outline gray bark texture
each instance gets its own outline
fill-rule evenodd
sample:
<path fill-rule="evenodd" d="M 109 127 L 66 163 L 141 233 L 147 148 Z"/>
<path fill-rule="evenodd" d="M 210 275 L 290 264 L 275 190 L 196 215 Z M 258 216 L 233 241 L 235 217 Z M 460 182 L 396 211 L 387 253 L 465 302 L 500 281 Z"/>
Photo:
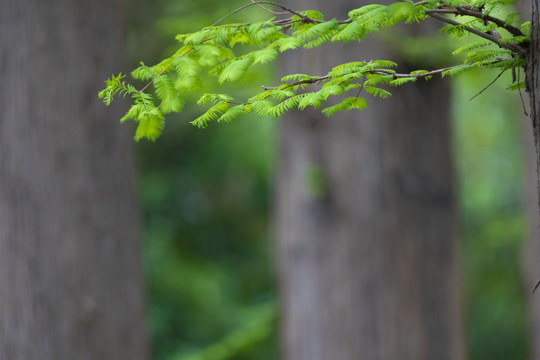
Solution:
<path fill-rule="evenodd" d="M 435 79 L 429 82 L 392 90 L 392 99 L 369 101 L 365 112 L 353 111 L 325 119 L 317 110 L 288 115 L 281 123 L 277 210 L 278 252 L 282 306 L 283 360 L 460 360 L 465 359 L 461 296 L 458 270 L 456 214 L 450 146 L 451 140 L 448 106 L 449 89 Z M 376 59 L 396 60 L 378 44 L 372 42 L 364 45 L 350 44 L 345 47 L 331 46 L 287 58 L 284 71 L 321 75 L 341 62 Z M 349 10 L 365 4 L 345 0 L 333 1 L 288 1 L 290 8 L 320 10 L 329 20 L 333 17 L 343 18 Z"/>
<path fill-rule="evenodd" d="M 540 278 L 540 233 L 539 229 L 540 225 L 540 216 L 538 205 L 537 171 L 536 166 L 537 158 L 533 138 L 531 123 L 530 119 L 526 118 L 524 122 L 523 127 L 523 135 L 527 165 L 527 178 L 525 192 L 525 203 L 528 223 L 527 238 L 523 248 L 524 256 L 525 292 L 527 292 L 527 296 L 529 312 L 530 344 L 530 360 L 540 358 L 540 342 L 538 341 L 540 334 L 540 301 L 538 301 L 538 294 L 530 296 L 530 290 Z"/>
<path fill-rule="evenodd" d="M 122 108 L 111 110 L 100 103 L 96 93 L 104 86 L 103 79 L 120 68 L 123 55 L 122 25 L 118 1 L 64 0 L 0 0 L 0 360 L 148 360 L 147 336 L 143 322 L 144 314 L 137 205 L 134 190 L 134 163 L 130 135 L 118 123 Z"/>
<path fill-rule="evenodd" d="M 526 18 L 531 14 L 531 45 L 527 71 L 527 88 L 530 101 L 530 112 L 531 120 L 526 121 L 525 132 L 525 138 L 528 176 L 526 194 L 526 204 L 529 223 L 528 238 L 524 248 L 525 254 L 525 280 L 527 288 L 538 281 L 540 276 L 540 233 L 539 229 L 540 221 L 538 208 L 540 203 L 538 200 L 540 179 L 539 167 L 540 161 L 539 141 L 540 127 L 540 45 L 539 0 L 532 0 L 532 10 L 522 10 Z M 538 288 L 534 296 L 529 296 L 528 300 L 530 319 L 530 327 L 531 359 L 538 359 L 540 355 L 540 306 L 538 299 Z"/>
<path fill-rule="evenodd" d="M 540 40 L 539 5 L 539 0 L 532 0 L 531 31 L 531 38 L 530 51 L 526 73 L 526 83 L 530 101 L 531 118 L 533 126 L 534 141 L 537 155 L 537 166 L 539 163 L 540 145 L 539 141 L 540 127 L 540 47 Z"/>

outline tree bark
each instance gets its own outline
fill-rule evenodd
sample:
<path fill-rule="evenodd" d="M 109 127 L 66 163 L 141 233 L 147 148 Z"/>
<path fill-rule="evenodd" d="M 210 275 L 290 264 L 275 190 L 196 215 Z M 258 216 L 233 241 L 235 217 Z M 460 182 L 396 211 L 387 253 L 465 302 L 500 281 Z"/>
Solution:
<path fill-rule="evenodd" d="M 526 74 L 526 83 L 530 101 L 531 118 L 533 126 L 534 139 L 537 156 L 537 165 L 538 163 L 539 149 L 540 115 L 540 77 L 539 73 L 540 59 L 540 41 L 539 4 L 539 0 L 532 0 L 531 33 L 531 37 L 530 52 L 527 65 Z"/>
<path fill-rule="evenodd" d="M 97 91 L 103 87 L 102 79 L 120 67 L 123 55 L 122 25 L 118 1 L 0 0 L 0 359 L 13 360 L 147 360 L 149 354 L 145 329 L 139 242 L 139 222 L 134 190 L 134 161 L 128 128 L 120 130 L 118 122 L 122 108 L 108 109 L 97 98 Z"/>
<path fill-rule="evenodd" d="M 538 282 L 540 274 L 540 256 L 539 227 L 540 223 L 539 200 L 539 193 L 540 175 L 538 167 L 540 163 L 539 141 L 540 123 L 540 85 L 539 81 L 540 51 L 540 45 L 539 0 L 532 0 L 532 9 L 523 9 L 525 4 L 520 4 L 525 18 L 531 16 L 531 44 L 526 73 L 527 89 L 530 101 L 530 120 L 526 119 L 524 127 L 524 136 L 525 152 L 527 160 L 527 177 L 525 202 L 529 223 L 527 240 L 524 247 L 525 271 L 525 284 L 527 288 Z M 529 296 L 528 302 L 530 327 L 530 359 L 537 359 L 540 355 L 540 343 L 538 339 L 540 332 L 540 304 L 536 296 Z"/>
<path fill-rule="evenodd" d="M 324 119 L 317 110 L 286 117 L 280 125 L 280 156 L 277 199 L 278 252 L 282 306 L 283 360 L 433 360 L 457 360 L 465 358 L 462 313 L 456 242 L 456 210 L 450 149 L 450 130 L 448 110 L 449 88 L 436 80 L 395 90 L 391 100 L 370 101 L 366 111 L 345 113 Z M 285 71 L 320 75 L 341 62 L 389 58 L 389 53 L 378 44 L 371 43 L 355 50 L 355 46 L 326 48 L 286 59 Z M 352 1 L 298 1 L 288 3 L 293 9 L 315 9 L 332 18 L 362 4 Z"/>
<path fill-rule="evenodd" d="M 523 140 L 527 164 L 526 185 L 524 190 L 525 202 L 528 224 L 526 241 L 523 247 L 525 282 L 525 290 L 527 293 L 529 315 L 530 343 L 530 360 L 540 358 L 540 344 L 537 340 L 540 334 L 540 303 L 537 296 L 530 296 L 531 287 L 539 280 L 540 270 L 540 246 L 539 237 L 540 215 L 538 207 L 537 172 L 536 166 L 537 158 L 533 139 L 532 128 L 530 119 L 525 119 L 523 126 Z"/>

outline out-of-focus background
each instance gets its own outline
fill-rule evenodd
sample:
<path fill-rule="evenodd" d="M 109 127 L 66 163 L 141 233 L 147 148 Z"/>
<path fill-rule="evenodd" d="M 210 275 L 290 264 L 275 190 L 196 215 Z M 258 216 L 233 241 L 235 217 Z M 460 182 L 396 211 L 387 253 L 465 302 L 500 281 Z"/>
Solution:
<path fill-rule="evenodd" d="M 202 131 L 187 123 L 201 114 L 195 96 L 180 115 L 168 115 L 164 134 L 154 143 L 142 141 L 135 145 L 137 174 L 136 189 L 142 216 L 142 251 L 146 296 L 146 321 L 151 340 L 151 353 L 154 360 L 267 360 L 280 358 L 279 323 L 281 311 L 278 296 L 275 208 L 278 150 L 278 120 L 247 116 L 226 124 L 213 124 Z M 457 203 L 460 277 L 463 291 L 464 331 L 467 358 L 477 360 L 530 359 L 535 335 L 529 328 L 531 319 L 528 302 L 540 301 L 528 293 L 533 284 L 526 275 L 525 247 L 529 234 L 527 200 L 536 196 L 527 187 L 527 125 L 519 93 L 505 90 L 512 78 L 508 73 L 474 99 L 499 73 L 490 71 L 469 73 L 448 81 L 451 85 L 450 107 L 440 110 L 451 113 L 451 142 Z M 103 80 L 112 73 L 128 72 L 141 61 L 151 65 L 174 50 L 175 34 L 194 31 L 215 21 L 246 2 L 241 0 L 218 2 L 207 0 L 129 0 L 122 4 L 127 64 L 92 75 Z M 255 68 L 239 86 L 233 85 L 225 90 L 245 97 L 256 87 L 275 83 L 281 71 L 278 65 Z M 260 9 L 251 8 L 229 18 L 231 22 L 249 19 L 266 19 L 269 15 Z M 93 316 L 96 305 L 91 298 L 83 298 L 81 305 L 82 316 Z M 407 47 L 409 53 L 426 45 L 412 41 Z M 10 329 L 0 327 L 0 337 Z M 7 354 L 19 354 L 6 346 Z M 395 98 L 385 99 L 390 108 Z"/>
<path fill-rule="evenodd" d="M 188 105 L 181 114 L 170 117 L 164 136 L 154 143 L 142 142 L 137 146 L 139 181 L 138 189 L 144 216 L 144 259 L 149 308 L 148 317 L 155 359 L 277 359 L 276 291 L 272 236 L 272 188 L 274 181 L 276 119 L 261 119 L 251 116 L 220 126 L 210 126 L 202 131 L 188 123 L 200 115 L 196 106 Z M 232 3 L 205 1 L 160 1 L 154 2 L 134 1 L 130 9 L 128 32 L 129 53 L 132 67 L 142 61 L 153 64 L 175 47 L 175 34 L 190 32 L 204 24 L 210 24 L 243 4 L 240 0 Z M 229 86 L 239 96 L 250 96 L 250 90 L 241 90 L 248 85 L 271 83 L 274 67 L 260 67 L 238 86 Z M 250 10 L 226 21 L 239 21 L 245 15 L 266 19 L 264 12 Z M 209 92 L 222 92 L 215 83 Z M 195 94 L 192 100 L 193 105 L 198 98 Z"/>
<path fill-rule="evenodd" d="M 139 194 L 144 213 L 144 248 L 145 270 L 149 295 L 149 318 L 155 359 L 191 359 L 188 355 L 203 351 L 260 318 L 261 334 L 246 334 L 239 352 L 215 359 L 277 359 L 276 320 L 267 313 L 277 306 L 271 209 L 275 175 L 276 120 L 245 117 L 228 124 L 211 126 L 203 131 L 186 124 L 202 110 L 188 106 L 181 115 L 169 117 L 164 135 L 155 143 L 142 142 L 138 144 Z M 524 284 L 522 249 L 527 235 L 527 223 L 524 201 L 526 168 L 522 117 L 523 109 L 518 93 L 504 90 L 511 80 L 509 73 L 476 98 L 469 101 L 497 76 L 496 71 L 469 73 L 452 80 L 452 123 L 455 176 L 459 191 L 460 250 L 466 314 L 467 350 L 470 360 L 526 359 L 528 352 L 528 329 L 525 287 L 532 284 Z M 131 8 L 129 33 L 130 57 L 133 66 L 142 59 L 147 63 L 158 60 L 174 42 L 174 34 L 193 31 L 203 24 L 210 24 L 245 2 L 161 1 L 150 4 L 140 0 Z M 247 80 L 263 84 L 275 82 L 277 69 L 269 65 Z M 391 107 L 392 98 L 386 100 Z"/>

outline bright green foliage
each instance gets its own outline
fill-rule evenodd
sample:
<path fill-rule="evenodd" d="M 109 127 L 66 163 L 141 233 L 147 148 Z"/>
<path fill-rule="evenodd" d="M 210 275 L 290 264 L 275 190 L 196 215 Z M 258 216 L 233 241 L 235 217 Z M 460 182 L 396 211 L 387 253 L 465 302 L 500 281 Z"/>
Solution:
<path fill-rule="evenodd" d="M 139 67 L 136 69 L 132 71 L 131 76 L 135 79 L 142 80 L 146 80 L 151 79 L 156 76 L 156 75 L 155 71 L 147 66 L 142 62 L 141 62 Z"/>
<path fill-rule="evenodd" d="M 270 101 L 266 100 L 259 100 L 251 103 L 246 106 L 246 111 L 252 111 L 256 113 L 258 115 L 262 117 L 268 114 L 269 111 L 274 107 L 274 103 Z"/>
<path fill-rule="evenodd" d="M 178 35 L 179 51 L 151 68 L 143 63 L 131 73 L 133 78 L 149 82 L 140 91 L 122 81 L 122 75 L 106 80 L 107 87 L 98 94 L 108 106 L 118 91 L 121 95 L 132 94 L 133 106 L 122 120 L 131 119 L 139 123 L 135 139 L 145 137 L 155 141 L 163 129 L 163 114 L 181 111 L 186 94 L 201 89 L 205 76 L 217 77 L 219 84 L 239 81 L 255 64 L 264 64 L 275 59 L 279 53 L 298 48 L 310 49 L 328 42 L 344 42 L 361 41 L 369 34 L 402 22 L 407 23 L 418 22 L 428 17 L 432 17 L 450 25 L 443 29 L 449 34 L 459 36 L 471 33 L 484 39 L 471 42 L 455 50 L 453 55 L 464 56 L 463 64 L 431 71 L 419 70 L 403 74 L 395 72 L 396 64 L 388 60 L 360 61 L 340 65 L 321 76 L 294 74 L 283 77 L 278 87 L 263 87 L 261 92 L 242 103 L 226 96 L 205 94 L 199 101 L 201 105 L 209 102 L 213 104 L 205 113 L 191 123 L 204 128 L 209 121 L 229 121 L 245 113 L 254 112 L 260 116 L 282 116 L 284 112 L 296 109 L 302 110 L 310 106 L 318 110 L 330 96 L 341 96 L 340 102 L 321 111 L 327 116 L 340 111 L 365 108 L 366 102 L 362 96 L 362 91 L 373 96 L 385 98 L 389 96 L 388 86 L 399 86 L 422 79 L 428 80 L 435 75 L 454 75 L 477 68 L 498 68 L 503 71 L 524 66 L 529 42 L 528 34 L 530 23 L 515 24 L 516 14 L 507 15 L 504 20 L 495 17 L 491 14 L 506 4 L 507 0 L 479 1 L 445 1 L 428 0 L 419 3 L 399 2 L 389 5 L 372 4 L 350 11 L 346 20 L 325 20 L 322 14 L 316 11 L 295 11 L 272 2 L 291 17 L 244 24 L 213 25 L 194 33 Z M 152 84 L 155 96 L 145 92 Z M 452 15 L 458 15 L 465 21 L 457 22 Z M 256 47 L 254 51 L 246 52 L 251 47 Z"/>
<path fill-rule="evenodd" d="M 226 81 L 234 82 L 240 80 L 245 74 L 251 65 L 253 60 L 252 58 L 243 58 L 231 61 L 227 66 L 222 69 L 219 75 L 219 82 L 220 84 Z"/>
<path fill-rule="evenodd" d="M 467 65 L 456 68 L 449 69 L 445 71 L 444 70 L 441 74 L 442 77 L 449 76 L 455 76 L 471 70 L 476 68 L 477 67 L 473 64 L 469 65 Z"/>
<path fill-rule="evenodd" d="M 507 89 L 508 90 L 517 90 L 525 88 L 525 83 L 523 80 L 522 82 L 516 83 L 508 86 Z"/>
<path fill-rule="evenodd" d="M 156 107 L 151 108 L 147 111 L 142 112 L 138 118 L 139 124 L 137 128 L 135 136 L 135 140 L 138 140 L 142 138 L 146 138 L 152 140 L 157 139 L 161 133 L 163 129 L 164 123 L 162 114 Z"/>
<path fill-rule="evenodd" d="M 153 78 L 153 83 L 157 97 L 161 100 L 161 113 L 177 112 L 181 111 L 183 103 L 182 99 L 179 95 L 171 79 L 166 75 L 161 75 Z"/>
<path fill-rule="evenodd" d="M 104 103 L 108 106 L 112 102 L 114 95 L 120 92 L 121 95 L 125 97 L 128 94 L 136 93 L 137 91 L 133 86 L 120 80 L 126 76 L 119 72 L 119 75 L 115 77 L 113 75 L 110 79 L 106 80 L 106 85 L 107 85 L 105 89 L 99 92 L 98 96 L 103 99 Z"/>
<path fill-rule="evenodd" d="M 326 116 L 330 116 L 335 113 L 339 111 L 354 109 L 358 109 L 362 110 L 366 108 L 367 105 L 365 100 L 360 97 L 348 97 L 338 104 L 327 108 L 322 111 Z"/>

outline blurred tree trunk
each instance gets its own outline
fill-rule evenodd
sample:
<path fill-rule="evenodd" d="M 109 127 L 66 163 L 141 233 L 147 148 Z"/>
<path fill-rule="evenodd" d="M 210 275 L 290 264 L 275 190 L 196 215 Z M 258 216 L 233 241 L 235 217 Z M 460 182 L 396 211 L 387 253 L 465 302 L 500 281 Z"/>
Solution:
<path fill-rule="evenodd" d="M 277 202 L 278 249 L 282 305 L 283 360 L 460 360 L 465 358 L 460 283 L 458 274 L 456 214 L 450 146 L 449 91 L 447 86 L 435 79 L 429 82 L 392 90 L 392 99 L 370 101 L 364 112 L 353 111 L 325 119 L 317 110 L 299 113 L 282 120 L 280 134 L 280 157 Z M 289 58 L 285 65 L 286 71 L 320 75 L 341 62 L 368 59 L 388 59 L 390 54 L 373 42 L 359 49 L 350 44 L 346 49 L 335 46 Z M 293 9 L 312 9 L 322 11 L 328 18 L 343 17 L 347 10 L 364 4 L 348 0 L 330 2 L 300 0 L 287 3 Z"/>
<path fill-rule="evenodd" d="M 130 136 L 119 129 L 118 119 L 122 114 L 102 106 L 96 94 L 103 85 L 102 79 L 120 67 L 123 54 L 122 25 L 118 1 L 0 0 L 0 360 L 148 360 L 147 338 L 143 321 L 144 313 L 140 259 L 138 213 L 134 190 L 134 165 Z"/>

